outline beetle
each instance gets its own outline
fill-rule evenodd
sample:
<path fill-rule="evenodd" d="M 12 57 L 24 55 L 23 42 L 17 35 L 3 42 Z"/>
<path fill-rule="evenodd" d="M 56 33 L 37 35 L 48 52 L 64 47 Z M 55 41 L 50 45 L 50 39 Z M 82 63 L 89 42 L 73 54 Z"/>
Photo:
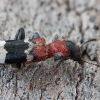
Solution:
<path fill-rule="evenodd" d="M 54 57 L 54 61 L 60 60 L 59 61 L 57 65 L 58 67 L 63 60 L 71 59 L 78 62 L 80 64 L 87 61 L 84 61 L 82 58 L 82 54 L 81 50 L 83 45 L 86 43 L 93 41 L 95 41 L 98 39 L 92 39 L 86 42 L 80 47 L 71 41 L 67 40 L 59 40 L 57 34 L 54 38 L 52 42 L 53 43 L 46 44 L 46 42 L 44 38 L 41 38 L 39 34 L 37 33 L 39 32 L 35 32 L 32 38 L 28 39 L 25 39 L 25 32 L 23 28 L 20 28 L 16 34 L 14 40 L 1 41 L 0 44 L 0 64 L 18 64 L 16 65 L 21 66 L 21 63 L 28 63 L 37 62 L 48 59 L 49 58 Z M 93 64 L 96 65 L 98 66 L 98 64 Z M 89 63 L 88 61 L 87 63 Z M 90 64 L 92 64 L 91 62 Z"/>

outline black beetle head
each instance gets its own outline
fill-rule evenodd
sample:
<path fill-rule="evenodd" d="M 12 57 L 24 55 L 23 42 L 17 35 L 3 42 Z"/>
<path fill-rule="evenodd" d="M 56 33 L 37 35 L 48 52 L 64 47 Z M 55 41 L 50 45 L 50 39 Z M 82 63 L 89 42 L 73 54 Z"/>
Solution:
<path fill-rule="evenodd" d="M 81 55 L 82 55 L 80 51 L 80 47 L 78 46 L 74 43 L 70 41 L 66 41 L 66 46 L 68 49 L 69 53 L 68 57 L 75 61 L 76 61 L 80 64 L 82 64 Z"/>
<path fill-rule="evenodd" d="M 74 60 L 75 61 L 76 61 L 80 64 L 81 64 L 82 66 L 83 62 L 87 62 L 86 63 L 98 66 L 100 66 L 100 64 L 95 64 L 90 62 L 85 61 L 82 57 L 82 49 L 83 45 L 89 42 L 95 41 L 99 41 L 96 39 L 91 39 L 87 41 L 82 44 L 81 47 L 78 46 L 74 43 L 70 41 L 66 41 L 66 47 L 68 48 L 69 52 L 69 53 L 68 57 Z"/>

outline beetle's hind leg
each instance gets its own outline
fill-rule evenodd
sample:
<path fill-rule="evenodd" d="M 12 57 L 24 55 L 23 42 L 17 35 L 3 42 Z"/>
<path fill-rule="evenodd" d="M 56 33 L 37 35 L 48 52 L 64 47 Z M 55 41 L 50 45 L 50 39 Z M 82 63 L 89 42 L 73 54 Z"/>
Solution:
<path fill-rule="evenodd" d="M 19 28 L 15 36 L 14 40 L 24 40 L 25 38 L 25 32 L 23 28 Z"/>
<path fill-rule="evenodd" d="M 19 28 L 15 36 L 14 40 L 24 40 L 25 38 L 25 33 L 24 28 Z M 19 70 L 21 67 L 21 63 L 17 63 L 16 65 Z M 23 65 L 25 66 L 24 62 Z"/>

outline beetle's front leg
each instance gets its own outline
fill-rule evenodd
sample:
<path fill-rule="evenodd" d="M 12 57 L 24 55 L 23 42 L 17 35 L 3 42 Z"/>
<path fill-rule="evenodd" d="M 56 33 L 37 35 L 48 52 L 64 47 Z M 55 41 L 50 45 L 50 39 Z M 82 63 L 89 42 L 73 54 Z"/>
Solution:
<path fill-rule="evenodd" d="M 63 55 L 60 53 L 58 53 L 54 55 L 54 61 L 58 61 L 57 65 L 56 66 L 57 69 L 63 61 Z"/>

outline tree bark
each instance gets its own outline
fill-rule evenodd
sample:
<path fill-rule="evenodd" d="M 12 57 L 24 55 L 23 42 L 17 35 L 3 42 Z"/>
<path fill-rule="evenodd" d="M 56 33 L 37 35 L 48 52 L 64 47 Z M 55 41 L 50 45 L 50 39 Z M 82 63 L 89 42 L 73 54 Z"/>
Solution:
<path fill-rule="evenodd" d="M 70 40 L 74 42 L 78 45 L 81 46 L 82 43 L 90 39 L 91 39 L 95 38 L 100 40 L 100 4 L 100 0 L 44 0 L 3 0 L 1 1 L 0 2 L 0 39 L 3 40 L 13 40 L 18 28 L 23 27 L 24 27 L 25 31 L 26 38 L 32 37 L 34 32 L 38 31 L 41 37 L 45 38 L 47 43 L 51 43 L 53 38 L 55 34 L 58 34 L 60 39 Z M 1 65 L 0 68 L 0 100 L 99 100 L 100 98 L 100 67 L 90 64 L 84 62 L 84 64 L 80 65 L 76 62 L 71 60 L 67 60 L 61 63 L 60 67 L 56 68 L 57 63 L 56 61 L 55 63 L 53 58 L 51 58 L 44 61 L 39 62 L 26 65 L 22 65 L 21 69 L 17 72 L 16 73 L 10 68 L 15 66 L 13 65 Z M 92 63 L 96 63 L 100 64 L 100 41 L 95 41 L 84 45 L 83 49 L 83 59 Z"/>

